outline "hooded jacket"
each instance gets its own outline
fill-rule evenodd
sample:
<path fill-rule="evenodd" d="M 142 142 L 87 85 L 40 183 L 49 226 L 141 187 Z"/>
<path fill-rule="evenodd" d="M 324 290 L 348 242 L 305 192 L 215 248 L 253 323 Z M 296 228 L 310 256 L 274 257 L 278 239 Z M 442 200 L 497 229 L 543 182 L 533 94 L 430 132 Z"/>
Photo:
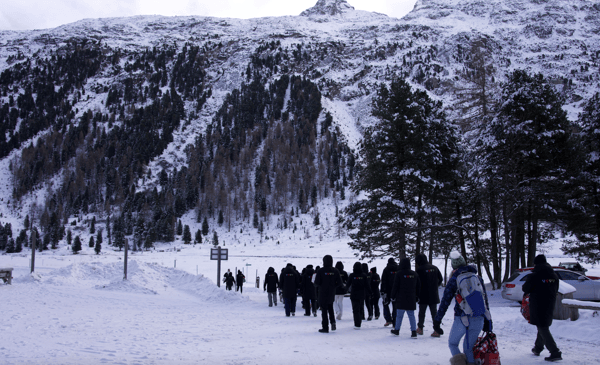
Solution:
<path fill-rule="evenodd" d="M 312 281 L 314 270 L 312 265 L 308 265 L 304 271 L 301 278 L 301 287 L 300 291 L 303 299 L 316 299 L 316 291 L 314 285 Z"/>
<path fill-rule="evenodd" d="M 351 300 L 364 300 L 366 296 L 371 296 L 371 291 L 370 284 L 368 276 L 364 273 L 363 268 L 360 262 L 356 262 L 353 267 L 353 272 L 349 275 L 348 284 L 348 288 L 350 288 L 350 296 Z"/>
<path fill-rule="evenodd" d="M 382 273 L 381 280 L 381 293 L 385 293 L 389 296 L 391 293 L 396 273 L 398 271 L 398 267 L 395 261 L 391 258 L 390 258 L 387 265 L 384 269 Z"/>
<path fill-rule="evenodd" d="M 380 297 L 380 291 L 379 287 L 381 280 L 376 267 L 372 267 L 371 270 L 371 277 L 370 284 L 373 299 L 379 299 Z"/>
<path fill-rule="evenodd" d="M 470 272 L 477 273 L 477 269 L 475 267 L 468 265 L 464 265 L 457 268 L 453 273 L 446 285 L 435 320 L 441 322 L 450 304 L 455 298 L 458 288 L 457 281 L 457 277 L 461 274 L 468 271 Z M 462 317 L 466 315 L 457 302 L 455 302 L 454 312 L 454 316 Z M 483 287 L 484 297 L 486 307 L 489 312 L 489 306 L 486 289 L 482 278 L 478 277 Z"/>
<path fill-rule="evenodd" d="M 318 288 L 318 301 L 321 306 L 333 304 L 335 298 L 336 288 L 342 285 L 342 280 L 339 271 L 333 267 L 333 259 L 329 254 L 323 257 L 323 266 L 317 273 L 314 285 Z"/>
<path fill-rule="evenodd" d="M 244 280 L 245 280 L 245 276 L 239 269 L 238 272 L 236 276 L 236 280 L 237 286 L 243 286 Z"/>
<path fill-rule="evenodd" d="M 417 269 L 415 270 L 419 277 L 421 285 L 419 300 L 419 305 L 428 305 L 440 303 L 439 294 L 439 287 L 443 281 L 443 278 L 438 268 L 428 262 L 427 257 L 423 254 L 419 254 L 416 258 Z"/>
<path fill-rule="evenodd" d="M 264 288 L 267 292 L 271 293 L 276 292 L 278 287 L 279 283 L 278 275 L 276 274 L 274 269 L 273 267 L 269 267 L 269 268 L 266 275 L 265 276 L 264 284 Z"/>
<path fill-rule="evenodd" d="M 524 294 L 530 294 L 530 323 L 542 327 L 547 327 L 551 326 L 553 318 L 553 313 L 559 286 L 559 279 L 553 268 L 543 260 L 545 262 L 538 262 L 534 267 L 533 272 L 526 277 L 526 281 L 522 287 Z"/>
<path fill-rule="evenodd" d="M 419 277 L 415 271 L 411 270 L 410 259 L 406 258 L 401 260 L 399 269 L 396 273 L 391 293 L 391 298 L 395 298 L 397 309 L 406 310 L 416 310 L 416 304 L 418 300 L 421 285 Z"/>
<path fill-rule="evenodd" d="M 285 298 L 291 298 L 296 296 L 299 287 L 300 281 L 300 277 L 297 271 L 293 267 L 291 263 L 288 263 L 286 267 L 281 275 L 280 280 L 280 286 L 282 289 L 284 299 Z"/>
<path fill-rule="evenodd" d="M 342 280 L 342 285 L 336 288 L 336 295 L 343 295 L 347 293 L 348 272 L 344 271 L 344 266 L 342 262 L 338 261 L 335 266 L 335 268 L 339 270 L 340 276 Z"/>

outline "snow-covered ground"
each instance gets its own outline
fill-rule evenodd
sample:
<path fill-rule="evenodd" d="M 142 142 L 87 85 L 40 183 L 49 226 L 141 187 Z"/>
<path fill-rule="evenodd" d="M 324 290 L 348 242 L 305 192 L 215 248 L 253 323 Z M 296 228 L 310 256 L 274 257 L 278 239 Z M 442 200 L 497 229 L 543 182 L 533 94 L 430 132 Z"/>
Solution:
<path fill-rule="evenodd" d="M 278 271 L 290 261 L 300 269 L 308 264 L 319 265 L 323 255 L 329 253 L 348 268 L 356 261 L 352 252 L 342 241 L 312 245 L 266 243 L 251 248 L 238 245 L 229 246 L 230 261 L 223 262 L 223 270 L 243 269 L 247 277 L 243 295 L 216 287 L 217 263 L 209 260 L 209 245 L 187 246 L 180 250 L 130 253 L 127 281 L 123 281 L 123 252 L 106 250 L 99 257 L 86 247 L 81 255 L 70 255 L 66 249 L 36 255 L 36 274 L 29 275 L 29 257 L 26 253 L 0 256 L 0 267 L 14 267 L 13 285 L 0 285 L 0 363 L 5 364 L 353 364 L 363 363 L 384 364 L 447 364 L 450 356 L 447 344 L 452 319 L 447 315 L 442 325 L 446 333 L 442 338 L 431 338 L 431 318 L 427 315 L 425 335 L 411 340 L 406 318 L 399 337 L 391 335 L 382 318 L 365 323 L 360 331 L 353 330 L 350 300 L 346 298 L 343 317 L 334 333 L 319 334 L 321 317 L 304 317 L 299 307 L 296 317 L 285 317 L 282 304 L 269 309 L 262 287 L 262 279 L 268 267 L 273 266 Z M 491 309 L 503 364 L 544 364 L 544 357 L 534 357 L 530 351 L 537 332 L 520 315 L 518 305 L 502 299 L 499 291 L 490 292 Z M 591 310 L 580 310 L 581 318 L 576 321 L 555 321 L 551 329 L 567 364 L 596 364 L 600 355 L 600 339 L 597 335 L 600 317 Z M 252 287 L 257 273 L 261 278 L 261 289 Z M 385 260 L 372 262 L 382 272 Z M 590 274 L 597 276 L 599 269 L 591 267 Z M 549 252 L 550 261 L 561 259 Z M 437 260 L 437 265 L 443 270 L 443 263 Z"/>

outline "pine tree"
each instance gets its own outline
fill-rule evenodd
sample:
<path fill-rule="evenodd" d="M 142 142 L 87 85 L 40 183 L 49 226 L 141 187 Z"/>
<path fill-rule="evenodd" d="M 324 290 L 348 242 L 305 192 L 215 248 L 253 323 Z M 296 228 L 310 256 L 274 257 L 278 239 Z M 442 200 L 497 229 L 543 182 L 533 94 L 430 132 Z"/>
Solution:
<path fill-rule="evenodd" d="M 181 235 L 183 234 L 183 228 L 181 220 L 179 220 L 177 225 L 177 229 L 176 234 L 180 236 Z"/>
<path fill-rule="evenodd" d="M 259 225 L 259 221 L 257 213 L 255 212 L 253 216 L 253 227 L 256 229 L 258 229 Z"/>
<path fill-rule="evenodd" d="M 209 232 L 209 227 L 206 216 L 204 219 L 202 225 L 202 234 L 205 236 L 207 236 Z"/>
<path fill-rule="evenodd" d="M 67 243 L 70 247 L 72 243 L 72 234 L 71 230 L 68 230 L 67 233 L 66 237 Z"/>
<path fill-rule="evenodd" d="M 315 226 L 318 226 L 320 223 L 319 213 L 317 213 L 314 218 L 314 221 L 313 222 Z"/>
<path fill-rule="evenodd" d="M 215 230 L 213 234 L 213 238 L 212 242 L 215 247 L 219 245 L 219 241 L 218 236 L 216 231 Z"/>
<path fill-rule="evenodd" d="M 96 222 L 96 218 L 97 217 L 93 216 L 91 222 L 90 229 L 89 233 L 92 234 L 94 234 L 96 231 L 95 226 Z"/>
<path fill-rule="evenodd" d="M 91 248 L 94 248 L 95 247 L 95 243 L 94 236 L 90 236 L 89 242 L 88 246 Z"/>
<path fill-rule="evenodd" d="M 219 226 L 222 226 L 223 222 L 224 224 L 224 220 L 223 211 L 221 210 L 219 210 L 218 214 L 218 218 L 217 222 Z"/>
<path fill-rule="evenodd" d="M 198 229 L 195 234 L 195 243 L 200 244 L 202 243 L 202 233 L 200 229 Z"/>
<path fill-rule="evenodd" d="M 391 255 L 403 258 L 414 248 L 411 238 L 418 230 L 416 223 L 417 213 L 423 209 L 418 206 L 419 196 L 429 197 L 441 186 L 450 186 L 446 181 L 440 181 L 441 171 L 454 171 L 458 152 L 456 130 L 447 120 L 440 102 L 435 102 L 423 91 L 412 91 L 410 86 L 403 80 L 395 79 L 389 87 L 382 85 L 373 102 L 372 114 L 380 120 L 378 124 L 367 129 L 360 152 L 363 164 L 354 190 L 367 192 L 368 198 L 359 200 L 347 207 L 345 224 L 350 228 L 349 234 L 353 241 L 349 246 L 362 252 L 363 257 L 378 257 Z M 437 208 L 433 206 L 429 210 Z"/>
<path fill-rule="evenodd" d="M 94 250 L 97 255 L 99 255 L 102 249 L 101 240 L 96 240 L 96 241 L 95 245 Z"/>
<path fill-rule="evenodd" d="M 81 240 L 79 236 L 76 236 L 74 239 L 72 247 L 72 252 L 75 254 L 79 253 L 82 249 L 82 245 Z"/>
<path fill-rule="evenodd" d="M 185 225 L 183 231 L 183 238 L 184 244 L 190 244 L 192 240 L 191 234 L 190 230 L 189 225 Z"/>

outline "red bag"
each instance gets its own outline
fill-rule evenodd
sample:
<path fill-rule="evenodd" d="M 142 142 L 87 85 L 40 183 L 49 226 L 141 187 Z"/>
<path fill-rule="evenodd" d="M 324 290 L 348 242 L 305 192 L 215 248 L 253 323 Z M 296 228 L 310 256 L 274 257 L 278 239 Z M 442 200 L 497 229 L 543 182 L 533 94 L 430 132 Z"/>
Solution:
<path fill-rule="evenodd" d="M 521 310 L 520 308 L 521 313 L 528 323 L 530 323 L 530 305 L 529 307 L 530 296 L 529 294 L 525 294 L 522 301 L 521 306 Z"/>
<path fill-rule="evenodd" d="M 477 341 L 473 348 L 473 352 L 474 356 L 475 364 L 480 365 L 500 365 L 500 361 L 497 341 L 496 336 L 493 332 L 487 332 L 484 336 L 480 336 Z"/>

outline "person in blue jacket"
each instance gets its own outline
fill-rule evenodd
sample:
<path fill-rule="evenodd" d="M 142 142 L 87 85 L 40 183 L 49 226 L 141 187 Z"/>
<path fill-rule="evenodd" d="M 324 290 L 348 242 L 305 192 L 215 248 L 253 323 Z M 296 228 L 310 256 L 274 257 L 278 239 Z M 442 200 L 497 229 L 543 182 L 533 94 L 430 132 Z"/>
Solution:
<path fill-rule="evenodd" d="M 489 315 L 489 305 L 483 279 L 477 275 L 482 287 L 486 311 L 486 315 L 476 316 L 468 316 L 461 308 L 457 301 L 454 308 L 454 320 L 452 328 L 450 332 L 448 343 L 452 356 L 450 360 L 451 365 L 466 365 L 474 364 L 474 360 L 473 347 L 477 340 L 482 329 L 487 332 L 492 330 L 492 325 L 491 318 Z M 447 284 L 437 313 L 433 321 L 433 327 L 435 332 L 441 335 L 444 333 L 440 326 L 443 318 L 448 308 L 458 292 L 458 284 L 457 279 L 459 275 L 467 272 L 471 272 L 477 274 L 477 268 L 467 265 L 466 260 L 457 252 L 455 251 L 450 254 L 451 264 L 454 270 Z M 463 344 L 463 352 L 460 351 L 459 344 L 463 336 L 465 337 Z"/>

